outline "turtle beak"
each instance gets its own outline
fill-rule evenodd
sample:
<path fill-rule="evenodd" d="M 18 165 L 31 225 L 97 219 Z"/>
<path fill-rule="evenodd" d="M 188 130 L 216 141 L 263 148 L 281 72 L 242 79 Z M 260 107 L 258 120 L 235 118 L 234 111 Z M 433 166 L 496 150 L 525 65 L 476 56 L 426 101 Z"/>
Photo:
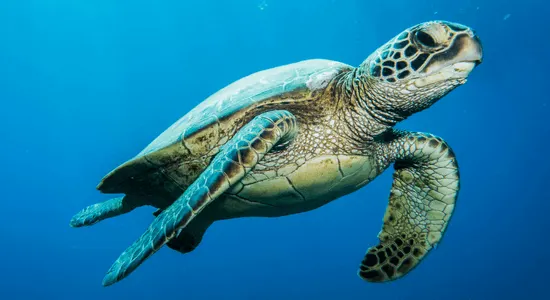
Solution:
<path fill-rule="evenodd" d="M 428 74 L 432 74 L 438 72 L 446 72 L 453 71 L 453 75 L 449 74 L 451 77 L 456 78 L 467 77 L 470 72 L 483 61 L 483 51 L 481 42 L 478 36 L 473 31 L 469 30 L 468 31 L 457 34 L 449 48 L 445 51 L 434 55 L 425 68 L 425 72 Z"/>
<path fill-rule="evenodd" d="M 460 45 L 461 59 L 466 62 L 469 61 L 475 63 L 475 67 L 482 63 L 483 57 L 483 49 L 481 41 L 478 35 L 473 32 L 465 37 L 461 37 Z"/>
<path fill-rule="evenodd" d="M 426 76 L 415 80 L 414 84 L 418 87 L 422 87 L 433 83 L 451 79 L 455 79 L 462 84 L 466 83 L 466 79 L 475 67 L 481 63 L 483 59 L 483 52 L 480 39 L 471 30 L 461 33 L 456 36 L 448 50 L 434 55 L 425 68 Z"/>
<path fill-rule="evenodd" d="M 474 38 L 473 36 L 474 41 L 476 44 L 478 59 L 475 61 L 477 66 L 482 63 L 483 57 L 483 49 L 481 41 L 478 36 L 474 34 Z"/>

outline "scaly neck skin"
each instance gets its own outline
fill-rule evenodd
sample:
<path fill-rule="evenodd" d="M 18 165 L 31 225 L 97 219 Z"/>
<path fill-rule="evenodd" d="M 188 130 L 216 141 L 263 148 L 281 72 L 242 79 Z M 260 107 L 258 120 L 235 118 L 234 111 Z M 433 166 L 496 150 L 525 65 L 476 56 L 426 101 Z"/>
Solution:
<path fill-rule="evenodd" d="M 348 129 L 351 139 L 359 143 L 365 143 L 372 142 L 376 136 L 384 132 L 407 117 L 394 112 L 391 96 L 392 91 L 387 88 L 378 80 L 369 77 L 363 63 L 362 65 L 342 75 L 338 82 L 337 94 L 342 113 L 342 122 L 347 124 Z"/>

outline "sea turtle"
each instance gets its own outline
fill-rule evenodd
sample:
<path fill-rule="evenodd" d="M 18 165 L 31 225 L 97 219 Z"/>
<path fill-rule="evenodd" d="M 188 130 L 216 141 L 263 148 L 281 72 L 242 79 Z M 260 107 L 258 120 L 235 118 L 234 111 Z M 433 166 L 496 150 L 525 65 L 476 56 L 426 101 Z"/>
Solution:
<path fill-rule="evenodd" d="M 427 108 L 458 86 L 465 83 L 469 73 L 482 61 L 482 46 L 475 32 L 464 25 L 443 21 L 429 21 L 408 28 L 373 53 L 358 67 L 322 59 L 307 60 L 254 73 L 227 86 L 205 100 L 170 127 L 136 156 L 118 167 L 104 177 L 97 188 L 104 193 L 119 193 L 125 196 L 89 206 L 74 216 L 70 223 L 74 227 L 90 225 L 102 220 L 129 212 L 138 207 L 148 205 L 158 208 L 153 221 L 145 233 L 118 258 L 104 278 L 103 285 L 110 285 L 123 279 L 165 244 L 182 253 L 192 251 L 200 242 L 206 230 L 214 221 L 242 217 L 275 217 L 304 212 L 320 207 L 369 183 L 393 163 L 395 168 L 391 190 L 378 245 L 368 249 L 358 271 L 360 277 L 371 282 L 383 282 L 400 278 L 417 265 L 442 237 L 453 211 L 459 188 L 459 173 L 454 153 L 444 140 L 432 134 L 397 130 L 392 127 L 414 113 Z"/>

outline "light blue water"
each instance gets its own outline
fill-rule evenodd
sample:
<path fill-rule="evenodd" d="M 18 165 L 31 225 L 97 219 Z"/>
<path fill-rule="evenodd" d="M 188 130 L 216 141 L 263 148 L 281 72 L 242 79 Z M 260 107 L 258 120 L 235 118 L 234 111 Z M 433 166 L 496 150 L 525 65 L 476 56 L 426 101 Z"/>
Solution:
<path fill-rule="evenodd" d="M 192 1 L 51 1 L 5 0 L 0 2 L 0 154 L 2 161 L 0 176 L 0 299 L 215 299 L 543 299 L 547 289 L 549 212 L 550 204 L 548 147 L 550 103 L 548 92 L 548 24 L 549 6 L 541 0 L 511 1 L 429 1 L 289 0 Z M 127 279 L 106 289 L 100 285 L 104 274 L 119 254 L 137 238 L 150 223 L 153 209 L 144 208 L 89 228 L 73 229 L 67 225 L 73 213 L 90 204 L 109 198 L 94 189 L 105 173 L 134 155 L 173 122 L 213 92 L 235 80 L 256 71 L 309 58 L 326 58 L 357 65 L 380 45 L 409 26 L 432 19 L 443 19 L 465 24 L 476 29 L 484 44 L 485 62 L 474 71 L 466 85 L 452 92 L 435 106 L 399 124 L 399 128 L 431 132 L 445 138 L 455 150 L 461 168 L 462 186 L 455 214 L 442 243 L 408 277 L 386 284 L 369 284 L 357 278 L 356 271 L 367 247 L 376 243 L 391 183 L 391 170 L 363 189 L 310 213 L 274 219 L 240 219 L 217 223 L 210 228 L 198 250 L 185 256 L 164 247 Z"/>

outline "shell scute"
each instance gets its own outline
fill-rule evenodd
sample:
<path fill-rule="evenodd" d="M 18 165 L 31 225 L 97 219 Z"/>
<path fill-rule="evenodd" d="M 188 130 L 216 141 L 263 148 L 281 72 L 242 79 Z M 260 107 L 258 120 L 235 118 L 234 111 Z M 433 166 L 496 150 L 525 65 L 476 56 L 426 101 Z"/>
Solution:
<path fill-rule="evenodd" d="M 292 103 L 295 99 L 291 96 L 298 91 L 305 91 L 311 94 L 317 89 L 324 88 L 330 78 L 343 70 L 351 69 L 351 66 L 330 60 L 314 59 L 299 62 L 265 70 L 252 74 L 234 82 L 223 88 L 206 99 L 170 126 L 139 153 L 134 157 L 121 165 L 104 177 L 98 188 L 102 191 L 119 192 L 119 186 L 124 185 L 128 178 L 149 172 L 153 169 L 170 164 L 179 164 L 185 157 L 194 156 L 215 155 L 210 149 L 221 146 L 220 141 L 229 139 L 242 126 L 246 123 L 244 119 L 246 112 L 251 109 L 267 105 L 274 109 L 278 106 L 283 106 L 283 102 Z"/>

